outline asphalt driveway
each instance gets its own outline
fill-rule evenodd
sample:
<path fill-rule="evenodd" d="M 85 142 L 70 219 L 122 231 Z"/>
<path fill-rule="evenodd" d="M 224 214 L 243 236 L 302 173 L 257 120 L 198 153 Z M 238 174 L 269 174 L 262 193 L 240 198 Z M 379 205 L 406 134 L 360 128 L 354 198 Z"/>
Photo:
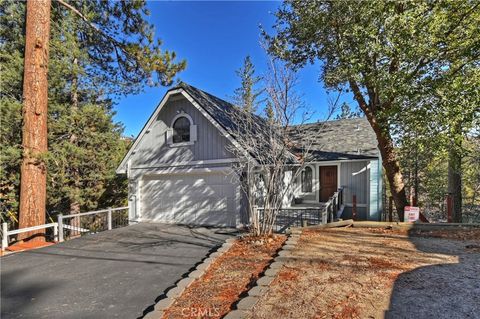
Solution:
<path fill-rule="evenodd" d="M 8 255 L 0 259 L 1 273 L 1 318 L 141 318 L 157 300 L 184 275 L 206 257 L 212 249 L 222 244 L 224 240 L 234 234 L 234 230 L 213 228 L 193 228 L 175 225 L 143 223 L 83 237 L 40 249 Z"/>

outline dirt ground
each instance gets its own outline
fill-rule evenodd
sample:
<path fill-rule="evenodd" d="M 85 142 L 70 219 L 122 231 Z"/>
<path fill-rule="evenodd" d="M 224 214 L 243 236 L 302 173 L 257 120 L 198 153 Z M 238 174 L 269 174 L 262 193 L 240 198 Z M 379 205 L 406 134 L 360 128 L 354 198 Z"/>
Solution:
<path fill-rule="evenodd" d="M 258 278 L 260 273 L 262 273 L 287 238 L 282 235 L 278 235 L 273 238 L 269 238 L 265 245 L 257 243 L 257 239 L 246 238 L 237 240 L 230 249 L 220 256 L 212 263 L 203 276 L 194 281 L 165 313 L 163 318 L 220 318 L 226 315 L 231 309 L 233 304 L 239 300 L 241 294 L 249 290 L 253 284 Z"/>
<path fill-rule="evenodd" d="M 480 229 L 470 231 L 424 232 L 412 231 L 408 232 L 381 229 L 335 228 L 337 229 L 305 230 L 291 258 L 287 261 L 268 291 L 255 306 L 249 318 L 411 318 L 480 318 Z"/>

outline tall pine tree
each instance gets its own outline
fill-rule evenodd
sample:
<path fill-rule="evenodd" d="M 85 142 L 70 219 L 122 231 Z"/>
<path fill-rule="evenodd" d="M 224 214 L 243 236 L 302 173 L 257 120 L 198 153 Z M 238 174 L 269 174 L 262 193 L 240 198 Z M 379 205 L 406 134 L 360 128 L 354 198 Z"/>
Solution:
<path fill-rule="evenodd" d="M 246 56 L 243 63 L 243 66 L 236 71 L 236 75 L 240 78 L 241 86 L 234 91 L 234 104 L 235 104 L 243 108 L 245 111 L 255 113 L 257 109 L 259 103 L 258 99 L 263 91 L 257 88 L 257 84 L 261 81 L 261 77 L 255 75 L 255 67 L 251 60 L 250 56 Z"/>
<path fill-rule="evenodd" d="M 175 53 L 160 50 L 160 42 L 154 42 L 152 26 L 146 22 L 145 17 L 148 12 L 143 1 L 128 2 L 78 1 L 72 4 L 60 1 L 53 3 L 51 10 L 51 33 L 50 37 L 48 135 L 49 152 L 40 158 L 47 167 L 47 210 L 65 213 L 117 204 L 126 201 L 126 182 L 114 175 L 114 170 L 129 143 L 129 139 L 121 138 L 123 127 L 113 121 L 113 96 L 139 92 L 146 85 L 165 85 L 171 83 L 176 73 L 185 67 L 185 61 L 175 62 Z M 24 40 L 25 3 L 2 1 L 0 5 L 0 59 L 2 71 L 0 82 L 2 93 L 0 102 L 2 115 L 0 161 L 2 173 L 0 179 L 2 218 L 17 222 L 19 197 L 19 166 L 22 152 L 20 127 L 22 122 L 21 110 Z"/>

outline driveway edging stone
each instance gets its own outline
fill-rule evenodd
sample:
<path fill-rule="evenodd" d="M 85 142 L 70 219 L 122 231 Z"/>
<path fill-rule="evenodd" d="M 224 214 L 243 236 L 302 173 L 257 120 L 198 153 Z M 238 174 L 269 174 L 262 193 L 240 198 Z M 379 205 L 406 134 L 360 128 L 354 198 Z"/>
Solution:
<path fill-rule="evenodd" d="M 234 237 L 226 239 L 225 242 L 214 251 L 209 254 L 206 258 L 184 277 L 175 284 L 172 288 L 167 291 L 166 296 L 155 303 L 153 311 L 146 314 L 143 318 L 146 319 L 159 319 L 163 317 L 164 311 L 172 305 L 175 301 L 194 281 L 202 276 L 209 268 L 212 263 L 219 257 L 229 250 L 237 239 L 238 235 Z"/>
<path fill-rule="evenodd" d="M 287 233 L 287 239 L 277 253 L 275 257 L 271 261 L 268 267 L 264 272 L 263 275 L 258 278 L 254 286 L 247 291 L 246 296 L 237 301 L 236 308 L 229 312 L 223 319 L 242 319 L 247 318 L 258 301 L 261 296 L 268 292 L 270 284 L 276 277 L 278 273 L 283 266 L 286 260 L 290 258 L 292 250 L 295 249 L 301 234 L 303 230 L 300 228 L 296 228 L 289 234 Z"/>

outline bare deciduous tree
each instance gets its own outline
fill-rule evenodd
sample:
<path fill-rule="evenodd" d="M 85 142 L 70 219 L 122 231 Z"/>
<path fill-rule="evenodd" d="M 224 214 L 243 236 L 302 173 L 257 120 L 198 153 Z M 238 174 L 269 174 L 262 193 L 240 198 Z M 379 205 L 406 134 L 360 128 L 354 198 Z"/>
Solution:
<path fill-rule="evenodd" d="M 312 141 L 306 140 L 298 141 L 291 138 L 293 131 L 299 128 L 295 125 L 306 123 L 310 116 L 296 91 L 297 77 L 295 72 L 291 69 L 277 61 L 271 60 L 269 66 L 268 73 L 264 78 L 267 101 L 264 118 L 236 107 L 230 115 L 235 123 L 235 134 L 240 147 L 230 146 L 229 150 L 241 160 L 234 166 L 235 176 L 241 176 L 241 186 L 248 204 L 251 231 L 253 236 L 268 236 L 272 234 L 276 219 L 280 209 L 293 200 L 295 181 L 305 165 L 309 163 L 309 152 Z M 333 112 L 333 107 L 329 107 L 329 117 Z M 338 97 L 334 104 L 338 103 Z M 256 209 L 259 205 L 262 209 Z"/>

